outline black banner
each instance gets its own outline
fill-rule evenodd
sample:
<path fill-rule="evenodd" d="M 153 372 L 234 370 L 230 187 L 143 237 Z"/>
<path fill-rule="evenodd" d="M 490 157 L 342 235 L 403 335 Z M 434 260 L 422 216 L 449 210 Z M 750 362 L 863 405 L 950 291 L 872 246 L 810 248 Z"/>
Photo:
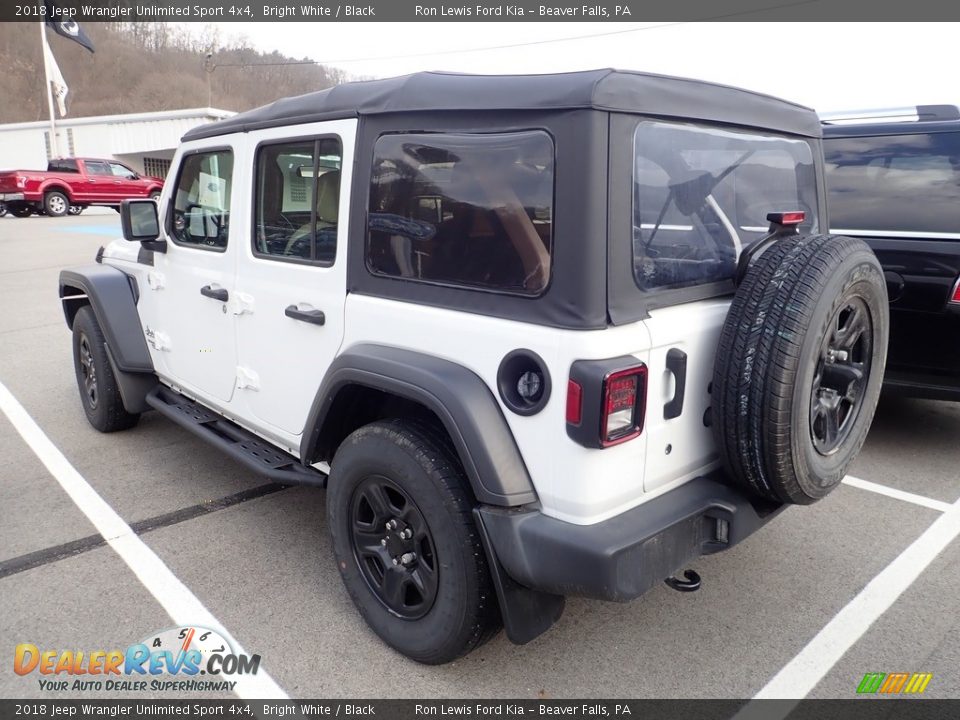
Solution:
<path fill-rule="evenodd" d="M 458 717 L 479 718 L 625 718 L 649 720 L 811 720 L 941 720 L 955 720 L 960 714 L 960 700 L 872 699 L 861 698 L 854 700 L 806 700 L 802 701 L 772 700 L 751 701 L 741 700 L 338 700 L 243 701 L 239 700 L 0 700 L 0 718 L 71 718 L 75 720 L 102 720 L 106 718 L 130 718 L 136 720 L 157 717 L 190 718 L 283 718 L 287 720 L 313 720 L 319 718 L 387 718 L 394 719 L 443 718 L 447 720 Z"/>
<path fill-rule="evenodd" d="M 669 0 L 519 0 L 507 2 L 500 0 L 359 0 L 349 3 L 325 0 L 58 0 L 52 9 L 42 0 L 5 0 L 0 6 L 0 21 L 102 22 L 115 21 L 229 22 L 234 21 L 304 22 L 399 21 L 482 21 L 541 22 L 545 21 L 660 22 L 723 20 L 788 21 L 831 20 L 876 21 L 951 20 L 960 18 L 960 4 L 931 0 L 915 0 L 910 3 L 895 3 L 888 0 L 690 0 L 680 3 Z"/>

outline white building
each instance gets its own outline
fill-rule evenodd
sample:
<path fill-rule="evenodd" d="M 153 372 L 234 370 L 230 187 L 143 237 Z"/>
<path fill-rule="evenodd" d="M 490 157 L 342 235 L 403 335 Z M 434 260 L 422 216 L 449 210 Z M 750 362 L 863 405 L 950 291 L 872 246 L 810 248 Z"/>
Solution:
<path fill-rule="evenodd" d="M 69 156 L 114 159 L 122 162 L 138 172 L 159 177 L 165 177 L 175 150 L 184 134 L 191 128 L 231 116 L 234 112 L 208 108 L 61 119 L 56 120 L 58 156 L 65 157 Z M 0 169 L 45 169 L 51 156 L 50 127 L 49 121 L 0 124 Z"/>

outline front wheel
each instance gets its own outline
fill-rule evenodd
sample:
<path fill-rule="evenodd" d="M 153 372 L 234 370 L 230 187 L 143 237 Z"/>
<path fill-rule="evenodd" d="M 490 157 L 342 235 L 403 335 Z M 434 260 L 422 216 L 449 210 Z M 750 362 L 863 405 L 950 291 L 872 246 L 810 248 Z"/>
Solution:
<path fill-rule="evenodd" d="M 78 310 L 73 323 L 73 350 L 76 378 L 84 410 L 90 424 L 101 432 L 112 432 L 127 429 L 137 424 L 140 415 L 128 413 L 123 405 L 118 385 L 107 355 L 105 337 L 93 311 L 88 304 Z"/>
<path fill-rule="evenodd" d="M 352 433 L 339 448 L 332 463 L 327 502 L 327 514 L 336 558 L 344 584 L 361 615 L 378 636 L 399 652 L 416 661 L 428 664 L 447 663 L 473 650 L 495 634 L 500 626 L 500 615 L 479 534 L 472 515 L 473 503 L 458 461 L 429 428 L 398 420 L 375 422 Z"/>

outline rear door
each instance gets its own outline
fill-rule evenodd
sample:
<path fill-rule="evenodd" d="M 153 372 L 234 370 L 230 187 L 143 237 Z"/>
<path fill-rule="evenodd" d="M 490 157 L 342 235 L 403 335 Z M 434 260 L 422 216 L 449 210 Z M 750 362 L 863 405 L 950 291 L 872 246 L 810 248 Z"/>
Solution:
<path fill-rule="evenodd" d="M 343 341 L 349 196 L 356 121 L 334 121 L 297 127 L 295 138 L 288 127 L 249 134 L 253 156 L 253 227 L 244 239 L 238 259 L 237 299 L 240 304 L 237 326 L 239 375 L 243 378 L 236 401 L 239 413 L 251 416 L 258 427 L 296 449 L 295 438 L 301 434 L 315 393 Z"/>
<path fill-rule="evenodd" d="M 118 192 L 114 182 L 114 178 L 108 162 L 102 161 L 87 160 L 83 161 L 86 174 L 84 179 L 80 184 L 86 199 L 92 202 L 108 203 L 117 200 Z"/>
<path fill-rule="evenodd" d="M 687 124 L 643 120 L 637 126 L 634 139 L 633 239 L 634 281 L 652 308 L 646 324 L 651 337 L 646 421 L 647 457 L 644 487 L 649 492 L 672 481 L 692 477 L 719 459 L 710 427 L 711 385 L 719 338 L 729 307 L 732 277 L 742 250 L 768 233 L 767 213 L 802 209 L 808 216 L 800 232 L 816 232 L 818 207 L 812 148 L 806 140 Z M 713 294 L 713 299 L 695 299 Z"/>

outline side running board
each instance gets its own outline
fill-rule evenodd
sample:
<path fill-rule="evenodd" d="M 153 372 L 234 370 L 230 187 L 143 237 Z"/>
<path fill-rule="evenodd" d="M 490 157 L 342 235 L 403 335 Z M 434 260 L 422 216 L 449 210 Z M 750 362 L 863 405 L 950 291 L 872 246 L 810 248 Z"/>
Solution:
<path fill-rule="evenodd" d="M 313 468 L 302 465 L 297 458 L 274 447 L 252 433 L 209 410 L 200 404 L 160 384 L 146 396 L 146 403 L 168 418 L 221 450 L 256 473 L 276 482 L 288 484 L 304 484 L 325 487 L 328 476 Z"/>

